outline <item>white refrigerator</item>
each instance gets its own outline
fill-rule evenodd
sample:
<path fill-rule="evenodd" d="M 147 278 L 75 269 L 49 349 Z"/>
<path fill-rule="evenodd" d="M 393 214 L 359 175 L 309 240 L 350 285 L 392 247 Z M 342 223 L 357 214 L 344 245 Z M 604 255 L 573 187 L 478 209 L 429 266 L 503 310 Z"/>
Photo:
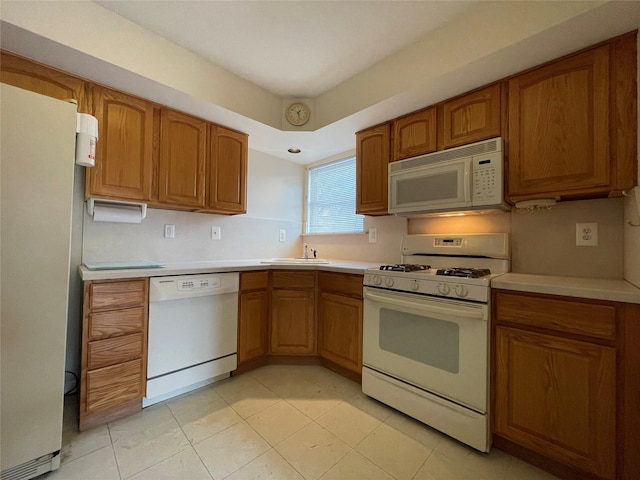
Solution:
<path fill-rule="evenodd" d="M 65 353 L 67 318 L 76 120 L 76 108 L 74 104 L 50 98 L 0 83 L 0 212 L 0 308 L 0 469 L 2 478 L 27 479 L 58 467 L 60 463 L 63 414 Z"/>

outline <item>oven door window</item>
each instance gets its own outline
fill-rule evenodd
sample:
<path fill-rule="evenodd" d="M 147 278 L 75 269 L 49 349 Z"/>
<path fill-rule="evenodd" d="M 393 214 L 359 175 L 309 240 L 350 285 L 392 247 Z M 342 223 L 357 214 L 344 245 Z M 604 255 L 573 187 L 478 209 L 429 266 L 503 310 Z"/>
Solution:
<path fill-rule="evenodd" d="M 460 347 L 459 328 L 458 324 L 452 322 L 385 308 L 380 309 L 379 344 L 380 349 L 384 350 L 432 367 L 456 374 L 459 372 L 459 351 Z"/>

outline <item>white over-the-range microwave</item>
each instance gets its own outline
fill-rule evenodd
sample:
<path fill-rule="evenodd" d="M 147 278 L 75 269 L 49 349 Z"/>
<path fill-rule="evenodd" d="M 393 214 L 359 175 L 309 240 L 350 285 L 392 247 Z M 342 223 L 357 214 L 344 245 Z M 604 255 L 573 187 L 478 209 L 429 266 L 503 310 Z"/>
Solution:
<path fill-rule="evenodd" d="M 492 139 L 390 163 L 389 168 L 389 212 L 401 215 L 418 215 L 441 214 L 447 212 L 461 212 L 478 213 L 510 210 L 504 199 L 504 170 L 503 141 L 500 136 Z"/>

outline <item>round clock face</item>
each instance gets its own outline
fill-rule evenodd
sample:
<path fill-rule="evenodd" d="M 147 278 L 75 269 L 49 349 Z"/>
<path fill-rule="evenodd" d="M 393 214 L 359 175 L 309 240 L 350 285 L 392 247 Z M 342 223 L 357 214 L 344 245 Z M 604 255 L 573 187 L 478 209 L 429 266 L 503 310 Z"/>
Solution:
<path fill-rule="evenodd" d="M 306 124 L 310 117 L 310 110 L 305 104 L 297 102 L 299 103 L 294 103 L 289 106 L 286 111 L 286 118 L 289 123 L 296 126 L 300 126 Z"/>

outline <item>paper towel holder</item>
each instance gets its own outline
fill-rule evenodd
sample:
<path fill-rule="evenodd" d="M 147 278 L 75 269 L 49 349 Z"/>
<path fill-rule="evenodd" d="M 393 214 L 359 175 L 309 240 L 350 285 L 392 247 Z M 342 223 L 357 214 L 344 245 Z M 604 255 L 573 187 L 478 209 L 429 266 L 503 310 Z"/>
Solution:
<path fill-rule="evenodd" d="M 140 209 L 141 215 L 141 221 L 146 217 L 147 209 L 147 205 L 143 203 L 115 200 L 107 199 L 102 199 L 91 197 L 87 201 L 87 210 L 89 215 L 93 218 L 95 211 L 94 206 L 116 206 L 135 207 Z"/>

